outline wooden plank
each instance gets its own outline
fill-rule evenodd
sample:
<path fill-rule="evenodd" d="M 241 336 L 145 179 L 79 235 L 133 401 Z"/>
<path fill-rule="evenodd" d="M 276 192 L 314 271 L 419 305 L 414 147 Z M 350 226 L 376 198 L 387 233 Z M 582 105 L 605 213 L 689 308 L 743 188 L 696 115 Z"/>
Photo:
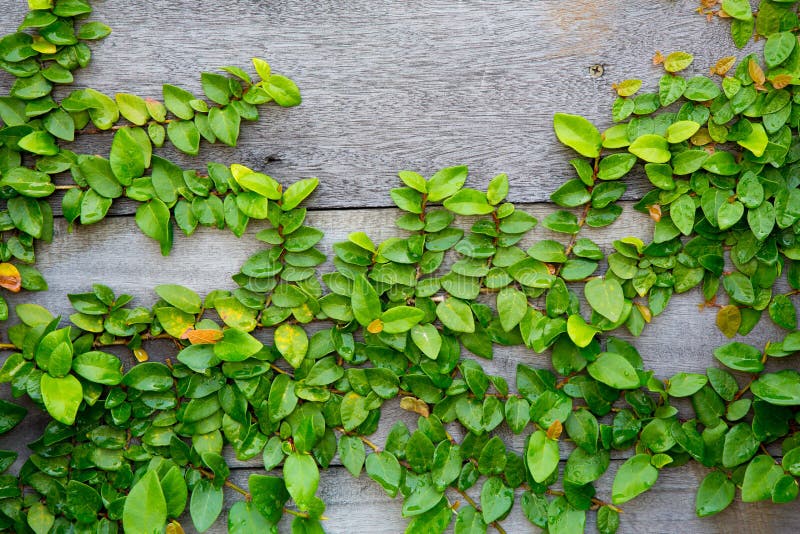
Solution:
<path fill-rule="evenodd" d="M 313 3 L 194 0 L 152 0 L 144 10 L 138 2 L 111 0 L 96 4 L 94 19 L 109 23 L 115 32 L 94 47 L 93 63 L 76 77 L 75 86 L 90 86 L 107 93 L 130 92 L 160 99 L 162 82 L 178 84 L 199 93 L 199 72 L 230 64 L 247 66 L 253 55 L 269 58 L 276 70 L 294 77 L 304 93 L 304 105 L 290 110 L 267 108 L 258 124 L 245 124 L 239 149 L 205 146 L 201 159 L 175 158 L 188 168 L 203 168 L 205 161 L 240 162 L 287 181 L 317 175 L 323 183 L 312 201 L 316 207 L 390 206 L 387 194 L 399 169 L 410 168 L 428 174 L 448 165 L 468 164 L 482 182 L 503 171 L 511 176 L 513 201 L 543 201 L 573 172 L 567 161 L 576 155 L 556 142 L 551 125 L 553 112 L 564 111 L 585 115 L 603 129 L 610 125 L 611 83 L 628 78 L 644 78 L 646 90 L 654 90 L 663 71 L 649 61 L 654 51 L 688 50 L 698 56 L 689 72 L 702 73 L 720 56 L 742 54 L 732 46 L 727 23 L 709 23 L 694 11 L 698 1 L 648 2 L 602 0 L 514 2 L 497 0 L 476 2 L 416 1 L 394 3 L 357 0 Z M 110 136 L 105 134 L 75 143 L 76 150 L 107 155 Z M 13 28 L 24 12 L 24 2 L 13 2 L 5 14 L 6 30 Z M 632 199 L 648 189 L 646 180 L 635 179 L 627 196 Z M 598 78 L 589 73 L 592 65 L 603 65 L 605 74 Z"/>
<path fill-rule="evenodd" d="M 93 283 L 105 283 L 117 292 L 134 295 L 134 305 L 151 305 L 157 298 L 152 288 L 159 284 L 174 283 L 185 285 L 204 295 L 213 288 L 235 288 L 230 278 L 246 258 L 264 246 L 253 237 L 266 223 L 252 224 L 240 240 L 227 232 L 202 227 L 191 237 L 177 236 L 171 257 L 160 256 L 157 243 L 140 233 L 131 217 L 109 219 L 100 224 L 77 228 L 69 234 L 63 219 L 56 220 L 56 234 L 52 244 L 40 247 L 37 253 L 37 265 L 46 276 L 51 289 L 47 292 L 18 294 L 10 298 L 10 303 L 35 302 L 66 318 L 73 313 L 66 294 L 90 291 Z M 658 377 L 667 378 L 678 372 L 704 372 L 707 367 L 717 365 L 712 356 L 713 349 L 728 341 L 715 327 L 715 309 L 697 310 L 702 297 L 696 290 L 683 295 L 676 295 L 663 315 L 656 318 L 638 339 L 624 334 L 620 336 L 633 342 L 643 356 L 646 366 L 655 370 Z M 351 231 L 365 228 L 376 242 L 404 233 L 388 226 L 399 211 L 390 209 L 322 210 L 308 213 L 308 223 L 326 232 L 319 248 L 331 258 L 333 243 L 344 240 Z M 608 253 L 614 240 L 630 235 L 643 237 L 652 231 L 652 221 L 646 216 L 632 210 L 631 204 L 626 201 L 621 219 L 605 229 L 584 228 L 581 235 L 593 239 Z M 526 347 L 496 347 L 494 360 L 480 360 L 486 372 L 506 377 L 513 389 L 517 365 L 521 363 L 535 367 L 550 367 L 550 352 L 538 355 Z M 412 425 L 416 418 L 401 410 L 396 402 L 386 404 L 383 418 L 375 439 L 382 444 L 392 424 L 399 418 Z M 783 334 L 766 317 L 744 341 L 760 347 L 767 341 L 781 339 Z M 538 240 L 548 238 L 564 240 L 563 236 L 538 227 L 519 244 L 524 248 Z M 176 352 L 172 343 L 161 342 L 152 345 L 149 351 L 152 358 L 162 361 Z M 541 220 L 555 208 L 544 203 L 518 206 Z M 503 436 L 518 453 L 524 446 L 524 439 L 507 431 Z M 266 342 L 271 342 L 271 329 L 256 334 Z M 127 364 L 134 362 L 129 353 L 119 352 Z M 333 267 L 327 262 L 321 270 L 328 271 Z M 469 227 L 469 221 L 461 221 L 462 227 Z M 310 325 L 311 331 L 322 326 Z"/>
<path fill-rule="evenodd" d="M 698 518 L 695 514 L 695 490 L 709 470 L 695 464 L 661 471 L 658 482 L 648 492 L 621 506 L 623 511 L 619 533 L 653 533 L 694 532 L 708 534 L 731 534 L 735 532 L 784 533 L 796 532 L 800 525 L 800 504 L 796 501 L 786 505 L 775 505 L 768 502 L 746 503 L 736 502 L 717 516 Z M 397 533 L 404 529 L 407 520 L 401 518 L 401 498 L 390 499 L 381 488 L 364 474 L 355 480 L 344 468 L 332 468 L 322 472 L 318 496 L 327 503 L 324 526 L 330 534 L 355 532 L 386 533 Z M 500 523 L 508 533 L 541 532 L 523 516 L 518 493 L 510 515 Z M 610 501 L 612 477 L 622 462 L 613 460 L 607 474 L 596 483 L 597 497 L 602 500 Z M 245 488 L 250 474 L 264 474 L 264 471 L 239 469 L 232 472 L 231 481 Z M 226 508 L 241 498 L 239 494 L 226 489 Z M 478 504 L 483 478 L 468 493 Z M 218 521 L 208 532 L 215 534 L 225 532 L 224 521 Z M 289 532 L 291 517 L 287 513 L 280 525 L 281 532 Z M 465 505 L 464 499 L 452 490 L 447 494 L 451 503 L 457 500 Z M 587 517 L 587 525 L 594 525 L 596 513 L 592 510 Z M 191 526 L 191 520 L 185 516 L 182 521 L 184 528 Z M 586 532 L 596 532 L 592 526 Z"/>

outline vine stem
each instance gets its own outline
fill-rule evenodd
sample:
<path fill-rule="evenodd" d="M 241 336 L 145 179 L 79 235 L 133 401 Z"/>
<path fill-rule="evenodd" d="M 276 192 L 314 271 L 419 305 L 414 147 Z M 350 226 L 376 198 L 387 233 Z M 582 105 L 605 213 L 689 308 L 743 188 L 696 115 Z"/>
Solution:
<path fill-rule="evenodd" d="M 381 449 L 374 443 L 367 438 L 363 436 L 357 436 L 364 444 L 368 446 L 376 453 L 380 453 Z M 351 436 L 343 427 L 335 427 L 335 429 L 345 435 Z"/>
<path fill-rule="evenodd" d="M 68 184 L 64 185 L 55 185 L 55 190 L 65 190 L 76 189 L 80 189 L 80 186 L 76 184 Z"/>
<path fill-rule="evenodd" d="M 465 492 L 456 487 L 452 488 L 463 497 L 476 511 L 480 512 L 481 510 L 480 506 Z M 501 534 L 506 534 L 505 529 L 500 525 L 498 521 L 495 521 L 490 524 Z"/>
<path fill-rule="evenodd" d="M 248 501 L 252 501 L 252 495 L 247 491 L 241 487 L 226 479 L 224 483 L 225 486 L 242 495 Z M 297 517 L 310 518 L 310 514 L 306 513 L 300 512 L 284 507 L 283 512 Z M 216 477 L 214 474 L 202 468 L 194 468 L 202 475 L 212 480 Z M 324 516 L 320 516 L 319 520 L 328 520 L 328 518 Z"/>
<path fill-rule="evenodd" d="M 612 504 L 593 497 L 591 500 L 592 503 L 598 506 L 606 506 L 611 509 L 620 514 L 624 513 L 622 509 Z M 548 489 L 546 492 L 548 495 L 557 496 L 565 496 L 565 492 L 557 490 Z"/>

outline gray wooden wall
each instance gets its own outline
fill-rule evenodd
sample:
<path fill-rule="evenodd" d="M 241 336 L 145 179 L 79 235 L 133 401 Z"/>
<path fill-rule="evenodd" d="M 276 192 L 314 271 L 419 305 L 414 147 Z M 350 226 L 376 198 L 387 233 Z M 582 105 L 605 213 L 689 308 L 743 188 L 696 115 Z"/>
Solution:
<path fill-rule="evenodd" d="M 470 183 L 482 188 L 493 175 L 505 171 L 511 179 L 511 199 L 538 217 L 552 210 L 548 197 L 570 174 L 570 151 L 557 144 L 550 125 L 553 112 L 581 113 L 602 128 L 610 126 L 611 83 L 632 77 L 643 78 L 645 89 L 655 89 L 662 71 L 650 63 L 655 51 L 687 50 L 697 56 L 691 71 L 704 72 L 722 55 L 744 55 L 731 44 L 726 23 L 709 23 L 695 12 L 697 0 L 376 1 L 364 0 L 319 1 L 97 0 L 95 18 L 111 25 L 114 33 L 94 47 L 93 63 L 76 77 L 75 86 L 160 98 L 162 83 L 176 83 L 199 93 L 199 72 L 225 65 L 249 66 L 251 56 L 268 58 L 274 70 L 292 76 L 301 88 L 305 103 L 288 111 L 268 107 L 257 124 L 244 124 L 239 148 L 204 147 L 198 160 L 163 151 L 187 167 L 202 168 L 206 161 L 238 162 L 263 171 L 286 183 L 316 175 L 322 183 L 310 200 L 310 222 L 326 232 L 323 250 L 355 230 L 365 229 L 377 240 L 393 235 L 388 189 L 397 185 L 396 170 L 413 169 L 427 175 L 444 166 L 467 163 L 472 171 Z M 171 256 L 163 259 L 156 243 L 140 235 L 132 216 L 134 206 L 121 204 L 107 221 L 67 233 L 63 219 L 57 220 L 54 243 L 37 249 L 37 265 L 50 283 L 50 292 L 17 296 L 13 302 L 35 301 L 62 315 L 70 310 L 65 294 L 85 291 L 98 281 L 135 296 L 137 304 L 153 304 L 156 295 L 148 288 L 164 283 L 180 283 L 203 293 L 213 288 L 232 287 L 231 277 L 243 260 L 259 248 L 253 224 L 241 240 L 221 231 L 199 230 L 191 239 L 178 236 Z M 623 506 L 621 533 L 796 532 L 800 529 L 800 505 L 736 504 L 714 518 L 700 519 L 694 515 L 694 492 L 707 472 L 698 466 L 664 471 L 652 491 Z M 714 311 L 698 311 L 701 295 L 694 292 L 676 298 L 635 343 L 647 363 L 662 379 L 680 371 L 702 371 L 713 364 L 712 349 L 726 341 L 714 328 Z M 354 480 L 342 467 L 334 467 L 324 473 L 319 494 L 328 504 L 326 528 L 329 532 L 401 532 L 400 500 L 391 500 L 365 476 Z M 648 236 L 651 226 L 645 217 L 629 211 L 609 229 L 587 233 L 603 245 L 626 235 Z M 550 356 L 504 348 L 485 367 L 513 379 L 516 363 L 546 366 Z M 46 418 L 34 413 L 25 421 L 25 430 L 0 439 L 0 448 L 24 449 L 19 436 L 37 436 Z M 2 32 L 12 32 L 26 11 L 23 0 L 3 0 Z M 107 155 L 110 135 L 95 135 L 76 143 L 75 149 Z M 384 411 L 378 444 L 396 418 L 413 421 L 392 402 Z M 504 525 L 508 532 L 535 532 L 516 506 Z M 610 483 L 624 455 L 617 457 L 598 487 L 599 498 L 610 499 Z M 747 339 L 757 345 L 780 334 L 763 325 Z M 630 179 L 626 199 L 636 199 L 645 189 L 642 179 Z M 232 478 L 243 485 L 256 464 L 235 468 Z M 505 436 L 520 451 L 522 439 Z M 594 65 L 602 65 L 602 76 L 591 74 Z M 219 520 L 212 531 L 223 532 L 226 526 Z M 546 230 L 536 229 L 535 238 L 547 237 Z"/>

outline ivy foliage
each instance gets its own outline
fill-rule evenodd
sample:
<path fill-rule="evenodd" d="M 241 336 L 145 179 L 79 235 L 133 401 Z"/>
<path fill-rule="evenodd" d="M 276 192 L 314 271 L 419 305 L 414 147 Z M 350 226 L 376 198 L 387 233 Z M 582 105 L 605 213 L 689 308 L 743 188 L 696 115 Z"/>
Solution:
<path fill-rule="evenodd" d="M 800 373 L 781 363 L 800 351 L 795 302 L 800 286 L 800 202 L 797 176 L 799 114 L 793 88 L 796 45 L 766 42 L 764 66 L 758 56 L 720 59 L 710 76 L 682 77 L 694 58 L 683 51 L 659 58 L 666 71 L 656 92 L 641 92 L 641 79 L 617 83 L 612 126 L 601 133 L 589 120 L 568 113 L 554 116 L 555 137 L 575 152 L 574 176 L 551 195 L 560 208 L 540 223 L 562 239 L 532 240 L 530 233 L 540 221 L 508 201 L 509 179 L 501 173 L 482 190 L 467 186 L 466 166 L 444 168 L 429 178 L 404 170 L 390 196 L 401 213 L 395 225 L 406 234 L 377 243 L 363 231 L 333 245 L 331 269 L 320 246 L 324 234 L 309 224 L 303 203 L 319 184 L 313 177 L 287 186 L 241 165 L 209 164 L 207 177 L 178 167 L 152 153 L 165 141 L 194 154 L 200 138 L 234 144 L 241 119 L 269 100 L 286 107 L 300 103 L 296 86 L 256 59 L 257 82 L 237 67 L 201 76 L 207 102 L 167 84 L 163 104 L 124 94 L 111 98 L 85 88 L 56 103 L 49 95 L 53 83 L 69 83 L 67 73 L 89 62 L 84 40 L 109 34 L 100 23 L 74 24 L 92 11 L 84 0 L 34 0 L 20 32 L 0 40 L 0 65 L 18 78 L 0 107 L 7 228 L 0 282 L 6 290 L 33 289 L 33 241 L 52 235 L 52 175 L 71 175 L 62 207 L 69 221 L 94 222 L 122 195 L 140 202 L 136 223 L 168 253 L 174 224 L 188 234 L 200 223 L 243 232 L 250 218 L 265 220 L 256 238 L 267 245 L 243 263 L 230 288 L 200 294 L 179 285 L 158 285 L 153 307 L 140 306 L 102 284 L 68 298 L 75 311 L 66 320 L 33 303 L 16 306 L 18 323 L 8 328 L 0 381 L 44 410 L 52 418 L 17 471 L 17 452 L 0 450 L 0 529 L 18 532 L 182 532 L 181 521 L 201 532 L 224 520 L 231 532 L 274 532 L 283 515 L 291 515 L 293 532 L 321 532 L 326 505 L 318 496 L 321 473 L 337 459 L 354 477 L 364 473 L 401 504 L 408 532 L 503 532 L 502 522 L 516 503 L 530 522 L 553 533 L 581 532 L 592 509 L 598 532 L 613 533 L 619 527 L 621 506 L 657 485 L 661 472 L 695 461 L 709 470 L 697 491 L 696 512 L 705 517 L 727 509 L 739 491 L 742 501 L 790 502 L 798 497 Z M 787 334 L 762 349 L 737 340 L 717 348 L 707 372 L 657 377 L 621 330 L 635 337 L 667 307 L 672 296 L 699 286 L 723 334 L 746 335 L 765 314 Z M 654 221 L 653 239 L 622 238 L 608 251 L 579 233 L 584 226 L 605 227 L 622 215 L 626 179 L 648 180 L 653 188 L 633 207 Z M 114 131 L 109 158 L 76 155 L 60 146 L 85 128 Z M 481 362 L 515 346 L 524 354 L 512 382 L 486 372 Z M 396 421 L 382 445 L 373 442 L 383 410 L 396 404 L 417 417 L 415 424 Z M 26 408 L 0 400 L 0 434 L 11 432 L 25 418 Z M 234 468 L 246 461 L 264 464 L 242 482 Z M 604 476 L 612 478 L 610 495 L 598 494 L 594 484 Z M 68 124 L 72 134 L 59 137 L 47 124 Z M 240 496 L 222 520 L 225 496 Z M 784 275 L 790 289 L 775 290 Z M 516 447 L 502 437 L 519 434 Z M 36 166 L 21 166 L 23 152 Z M 612 468 L 612 453 L 626 458 Z M 731 17 L 735 2 L 722 2 Z"/>
<path fill-rule="evenodd" d="M 50 242 L 53 236 L 52 197 L 62 192 L 61 209 L 71 231 L 73 223 L 95 224 L 105 217 L 116 200 L 125 199 L 139 203 L 135 220 L 144 234 L 158 241 L 165 256 L 173 243 L 173 223 L 188 236 L 200 225 L 227 228 L 240 237 L 251 219 L 266 219 L 266 199 L 280 197 L 277 182 L 244 166 L 209 163 L 203 173 L 183 168 L 153 152 L 167 144 L 188 155 L 198 155 L 201 141 L 236 146 L 242 121 L 256 121 L 262 104 L 273 103 L 281 107 L 297 106 L 301 101 L 300 91 L 291 79 L 272 72 L 267 61 L 253 58 L 254 76 L 236 66 L 221 67 L 221 73 L 205 72 L 200 75 L 204 99 L 178 86 L 164 83 L 162 101 L 125 93 L 109 96 L 90 88 L 74 90 L 59 100 L 52 94 L 57 87 L 73 83 L 73 72 L 88 65 L 92 53 L 86 41 L 104 38 L 112 30 L 100 22 L 84 22 L 92 10 L 87 0 L 62 0 L 54 3 L 30 1 L 30 10 L 17 32 L 0 38 L 0 67 L 15 77 L 8 95 L 0 97 L 0 198 L 5 204 L 0 214 L 0 287 L 10 291 L 47 289 L 47 283 L 32 265 L 35 260 L 34 246 L 37 241 Z M 68 148 L 77 136 L 104 133 L 112 134 L 107 156 L 76 153 Z M 0 295 L 0 321 L 8 317 L 6 301 Z"/>

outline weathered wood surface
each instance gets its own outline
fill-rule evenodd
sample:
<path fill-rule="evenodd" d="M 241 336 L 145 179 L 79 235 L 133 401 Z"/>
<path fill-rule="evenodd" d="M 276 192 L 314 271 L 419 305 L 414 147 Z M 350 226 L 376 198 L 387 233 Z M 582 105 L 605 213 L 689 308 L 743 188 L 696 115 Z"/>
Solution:
<path fill-rule="evenodd" d="M 693 69 L 701 73 L 720 56 L 735 54 L 725 24 L 709 23 L 693 12 L 696 0 L 599 0 L 512 2 L 377 2 L 366 0 L 298 2 L 183 0 L 135 2 L 108 0 L 96 3 L 95 19 L 110 23 L 115 33 L 95 47 L 92 65 L 76 77 L 76 86 L 89 86 L 110 94 L 121 91 L 159 98 L 161 83 L 175 83 L 199 93 L 199 72 L 228 64 L 246 66 L 253 55 L 267 58 L 276 70 L 295 78 L 304 93 L 303 106 L 289 110 L 266 109 L 257 124 L 245 123 L 239 149 L 203 146 L 202 158 L 190 159 L 165 149 L 164 153 L 187 167 L 201 168 L 206 161 L 241 162 L 288 182 L 311 175 L 321 177 L 321 186 L 311 199 L 310 223 L 326 231 L 323 251 L 351 231 L 366 229 L 378 240 L 397 233 L 387 226 L 396 213 L 389 206 L 388 190 L 397 184 L 395 172 L 406 167 L 428 174 L 445 165 L 470 164 L 473 185 L 482 186 L 497 172 L 509 173 L 513 200 L 540 218 L 553 208 L 544 202 L 570 172 L 567 160 L 572 156 L 552 136 L 551 117 L 555 111 L 579 112 L 603 128 L 610 125 L 611 83 L 632 77 L 645 79 L 645 88 L 655 89 L 660 72 L 649 61 L 655 51 L 687 50 L 697 54 Z M 67 233 L 65 221 L 58 219 L 54 243 L 37 249 L 37 264 L 50 283 L 50 292 L 17 296 L 12 302 L 34 301 L 64 315 L 70 311 L 65 294 L 84 291 L 97 281 L 134 295 L 136 303 L 147 305 L 155 301 L 153 285 L 177 282 L 204 293 L 213 288 L 232 288 L 231 277 L 243 260 L 260 248 L 253 224 L 241 240 L 221 231 L 202 229 L 190 238 L 178 236 L 171 257 L 162 258 L 155 243 L 140 234 L 131 216 L 133 204 L 122 204 L 101 224 Z M 621 532 L 796 532 L 800 527 L 800 505 L 737 504 L 714 518 L 698 519 L 694 514 L 694 492 L 706 470 L 696 466 L 664 471 L 653 490 L 625 505 Z M 714 312 L 697 310 L 698 292 L 674 297 L 670 306 L 635 342 L 647 364 L 663 379 L 679 371 L 702 371 L 713 364 L 712 349 L 725 341 L 714 327 Z M 319 495 L 328 503 L 326 529 L 331 532 L 400 532 L 403 528 L 399 500 L 391 500 L 365 476 L 354 480 L 342 467 L 334 467 L 323 474 Z M 550 357 L 517 348 L 497 349 L 494 360 L 485 362 L 486 371 L 513 379 L 517 363 L 545 366 Z M 651 222 L 629 210 L 611 228 L 586 232 L 607 249 L 613 240 L 628 235 L 647 236 Z M 24 443 L 37 436 L 47 418 L 33 410 L 21 429 L 0 439 L 0 448 L 24 449 Z M 2 30 L 10 32 L 24 15 L 24 2 L 5 0 Z M 389 402 L 374 440 L 381 444 L 393 420 L 414 418 Z M 106 154 L 110 136 L 101 133 L 75 144 L 75 150 Z M 534 531 L 517 506 L 503 524 L 508 532 Z M 598 487 L 598 497 L 609 499 L 612 475 L 626 455 L 618 454 Z M 747 340 L 758 345 L 781 334 L 764 323 Z M 242 485 L 258 467 L 252 461 L 235 469 L 231 478 Z M 647 188 L 634 177 L 625 198 L 634 199 Z M 160 360 L 175 353 L 169 345 L 160 345 L 150 353 Z M 505 430 L 504 439 L 521 452 L 523 439 Z M 604 74 L 596 78 L 589 73 L 593 65 L 603 65 Z M 533 238 L 548 237 L 548 231 L 536 229 Z M 225 531 L 223 520 L 212 531 Z"/>

